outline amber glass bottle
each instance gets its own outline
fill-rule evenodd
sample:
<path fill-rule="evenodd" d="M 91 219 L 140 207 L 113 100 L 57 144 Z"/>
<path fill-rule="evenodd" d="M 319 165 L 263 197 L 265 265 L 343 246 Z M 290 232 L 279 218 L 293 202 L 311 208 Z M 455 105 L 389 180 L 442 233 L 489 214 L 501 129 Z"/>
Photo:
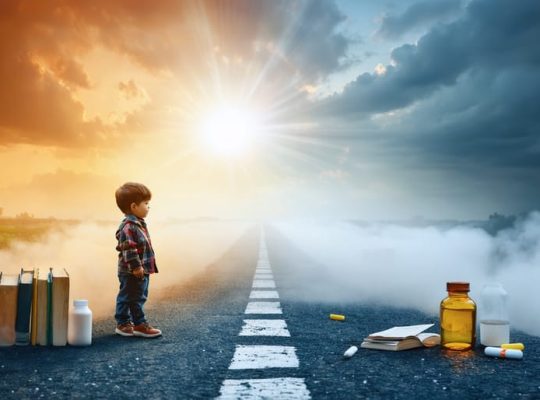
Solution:
<path fill-rule="evenodd" d="M 440 307 L 440 320 L 441 344 L 443 348 L 451 350 L 463 351 L 472 349 L 475 343 L 476 329 L 476 305 L 472 299 L 468 296 L 469 288 L 469 282 L 447 282 L 448 297 L 442 300 Z"/>

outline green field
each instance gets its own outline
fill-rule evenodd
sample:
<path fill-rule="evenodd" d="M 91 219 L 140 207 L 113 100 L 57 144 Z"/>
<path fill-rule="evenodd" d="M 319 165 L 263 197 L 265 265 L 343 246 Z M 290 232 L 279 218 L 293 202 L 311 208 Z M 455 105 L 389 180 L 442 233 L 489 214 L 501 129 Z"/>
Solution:
<path fill-rule="evenodd" d="M 25 218 L 0 218 L 0 249 L 5 249 L 9 247 L 13 241 L 36 242 L 38 241 L 51 230 L 73 225 L 79 223 L 76 221 L 71 221 L 51 219 Z"/>

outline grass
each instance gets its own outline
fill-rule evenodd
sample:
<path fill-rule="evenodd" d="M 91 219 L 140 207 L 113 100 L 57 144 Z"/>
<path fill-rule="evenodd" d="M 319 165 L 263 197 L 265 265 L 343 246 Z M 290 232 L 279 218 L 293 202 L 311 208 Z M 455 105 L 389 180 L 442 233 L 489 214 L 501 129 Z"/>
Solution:
<path fill-rule="evenodd" d="M 27 218 L 0 218 L 0 249 L 4 249 L 9 248 L 14 241 L 35 242 L 39 241 L 49 232 L 54 229 L 63 227 L 67 225 L 72 225 L 77 223 L 78 221 L 49 219 Z"/>

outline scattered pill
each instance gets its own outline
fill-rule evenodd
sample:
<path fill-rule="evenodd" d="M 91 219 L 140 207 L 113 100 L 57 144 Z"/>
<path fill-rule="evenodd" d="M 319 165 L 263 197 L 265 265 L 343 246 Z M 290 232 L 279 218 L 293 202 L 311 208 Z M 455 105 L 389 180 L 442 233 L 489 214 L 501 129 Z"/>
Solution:
<path fill-rule="evenodd" d="M 344 315 L 334 314 L 330 314 L 330 319 L 339 321 L 343 321 L 345 320 L 345 316 Z"/>
<path fill-rule="evenodd" d="M 356 346 L 351 346 L 345 351 L 344 356 L 344 357 L 349 358 L 353 356 L 358 350 L 358 347 Z"/>
<path fill-rule="evenodd" d="M 523 343 L 506 343 L 508 344 L 503 344 L 499 347 L 506 349 L 510 349 L 519 350 L 523 351 L 525 347 Z"/>
<path fill-rule="evenodd" d="M 485 355 L 493 357 L 513 359 L 522 359 L 523 357 L 523 352 L 520 350 L 507 349 L 496 347 L 486 347 L 484 351 Z"/>

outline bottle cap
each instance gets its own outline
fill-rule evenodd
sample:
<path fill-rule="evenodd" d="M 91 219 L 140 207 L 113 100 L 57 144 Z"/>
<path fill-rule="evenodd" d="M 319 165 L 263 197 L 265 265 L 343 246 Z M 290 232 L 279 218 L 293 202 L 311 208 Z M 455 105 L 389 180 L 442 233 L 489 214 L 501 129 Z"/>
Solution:
<path fill-rule="evenodd" d="M 452 292 L 468 292 L 470 291 L 470 287 L 469 282 L 447 282 L 447 291 Z"/>
<path fill-rule="evenodd" d="M 84 299 L 78 299 L 73 301 L 73 305 L 76 307 L 84 307 L 88 305 L 88 300 Z"/>

